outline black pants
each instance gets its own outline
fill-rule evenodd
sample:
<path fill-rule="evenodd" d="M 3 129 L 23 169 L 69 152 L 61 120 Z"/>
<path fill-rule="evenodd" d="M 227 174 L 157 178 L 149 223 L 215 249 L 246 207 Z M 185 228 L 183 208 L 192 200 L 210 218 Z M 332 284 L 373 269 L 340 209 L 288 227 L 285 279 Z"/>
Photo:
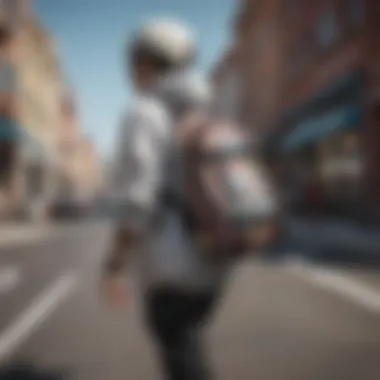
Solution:
<path fill-rule="evenodd" d="M 147 317 L 148 325 L 157 343 L 161 361 L 163 365 L 167 380 L 210 380 L 209 367 L 205 361 L 202 343 L 202 328 L 213 308 L 216 297 L 216 292 L 202 293 L 187 293 L 183 291 L 170 289 L 163 289 L 153 291 L 146 296 Z"/>

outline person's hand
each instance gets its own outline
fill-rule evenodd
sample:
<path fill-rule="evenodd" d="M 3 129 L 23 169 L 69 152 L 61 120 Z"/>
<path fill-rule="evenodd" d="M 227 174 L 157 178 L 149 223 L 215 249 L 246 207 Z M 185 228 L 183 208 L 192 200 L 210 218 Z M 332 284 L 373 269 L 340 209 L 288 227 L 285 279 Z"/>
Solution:
<path fill-rule="evenodd" d="M 118 309 L 118 310 L 123 308 L 127 305 L 128 297 L 127 285 L 125 279 L 118 275 L 109 275 L 104 278 L 102 286 L 102 290 L 106 299 L 111 308 Z"/>

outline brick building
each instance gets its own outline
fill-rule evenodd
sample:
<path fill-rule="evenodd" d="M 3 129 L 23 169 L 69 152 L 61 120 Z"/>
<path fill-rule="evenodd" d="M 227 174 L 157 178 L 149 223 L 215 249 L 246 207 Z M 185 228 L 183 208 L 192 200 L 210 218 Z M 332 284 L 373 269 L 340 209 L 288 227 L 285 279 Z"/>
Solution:
<path fill-rule="evenodd" d="M 378 68 L 380 48 L 376 40 L 380 34 L 380 3 L 375 0 L 325 0 L 305 1 L 288 0 L 282 10 L 281 26 L 284 37 L 283 45 L 284 49 L 282 88 L 282 96 L 277 133 L 280 137 L 281 162 L 285 163 L 284 172 L 286 180 L 297 177 L 301 191 L 300 196 L 310 195 L 305 202 L 331 213 L 358 217 L 380 208 L 380 123 L 379 100 L 380 77 Z"/>
<path fill-rule="evenodd" d="M 235 30 L 236 40 L 239 47 L 239 54 L 240 68 L 244 83 L 242 105 L 242 120 L 254 130 L 259 138 L 264 136 L 269 132 L 277 114 L 281 80 L 282 48 L 281 12 L 283 4 L 281 0 L 247 0 L 241 2 L 235 21 Z"/>
<path fill-rule="evenodd" d="M 248 125 L 274 149 L 279 176 L 285 188 L 293 189 L 294 197 L 327 212 L 357 216 L 376 210 L 380 211 L 380 72 L 380 46 L 377 41 L 380 31 L 380 2 L 372 0 L 247 0 L 240 2 L 235 21 L 235 43 L 237 51 L 237 64 L 242 78 L 241 119 Z"/>
<path fill-rule="evenodd" d="M 242 93 L 243 87 L 240 67 L 239 64 L 237 45 L 234 44 L 228 48 L 215 66 L 211 74 L 212 82 L 214 86 L 214 90 L 217 95 L 215 102 L 215 111 L 221 116 L 230 118 L 240 120 L 242 115 Z"/>
<path fill-rule="evenodd" d="M 249 128 L 258 138 L 263 137 L 269 132 L 276 119 L 276 115 L 278 111 L 280 95 L 282 54 L 280 19 L 282 2 L 278 0 L 246 0 L 240 2 L 233 22 L 231 44 L 217 63 L 212 73 L 218 96 L 219 108 L 226 114 L 239 120 Z"/>

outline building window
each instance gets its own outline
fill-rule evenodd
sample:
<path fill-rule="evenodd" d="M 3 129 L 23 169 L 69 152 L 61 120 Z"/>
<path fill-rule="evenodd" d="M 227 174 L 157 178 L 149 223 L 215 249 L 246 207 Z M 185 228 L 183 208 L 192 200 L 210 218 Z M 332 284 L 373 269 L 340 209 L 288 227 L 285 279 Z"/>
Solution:
<path fill-rule="evenodd" d="M 333 136 L 322 143 L 321 150 L 322 155 L 321 168 L 321 173 L 328 191 L 331 195 L 335 195 L 339 197 L 347 195 L 348 197 L 355 196 L 360 189 L 361 178 L 363 171 L 363 158 L 360 151 L 360 147 L 359 136 L 354 133 L 345 133 Z"/>
<path fill-rule="evenodd" d="M 338 28 L 337 19 L 335 11 L 333 7 L 328 7 L 321 12 L 318 17 L 316 22 L 315 29 L 315 38 L 318 45 L 324 48 L 327 48 L 335 44 L 338 38 Z"/>

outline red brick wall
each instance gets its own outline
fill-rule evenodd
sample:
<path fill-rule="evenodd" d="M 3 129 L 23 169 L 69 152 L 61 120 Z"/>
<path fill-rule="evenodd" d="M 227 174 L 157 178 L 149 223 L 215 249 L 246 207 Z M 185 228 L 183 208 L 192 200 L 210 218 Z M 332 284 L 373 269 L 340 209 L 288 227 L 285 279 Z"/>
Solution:
<path fill-rule="evenodd" d="M 294 9 L 290 6 L 283 11 L 283 27 L 285 39 L 285 49 L 284 74 L 283 101 L 282 108 L 286 109 L 295 106 L 304 99 L 316 92 L 321 91 L 332 79 L 363 65 L 364 57 L 364 24 L 354 30 L 349 28 L 347 24 L 347 1 L 337 0 L 310 0 L 306 1 L 288 0 L 299 7 Z M 317 41 L 317 27 L 318 21 L 322 14 L 329 9 L 333 11 L 336 19 L 336 41 L 330 46 L 324 47 Z"/>
<path fill-rule="evenodd" d="M 333 79 L 350 72 L 362 65 L 363 60 L 363 56 L 360 48 L 361 44 L 360 40 L 345 41 L 336 48 L 332 54 L 325 58 L 320 62 L 311 62 L 309 70 L 297 80 L 289 84 L 285 84 L 285 89 L 283 93 L 283 109 L 292 108 L 310 96 L 323 90 Z"/>
<path fill-rule="evenodd" d="M 276 112 L 279 89 L 281 69 L 281 56 L 282 50 L 279 19 L 281 2 L 280 0 L 261 0 L 256 2 L 245 15 L 245 21 L 244 28 L 241 29 L 241 57 L 242 71 L 244 78 L 245 87 L 244 92 L 244 119 L 251 127 L 264 133 L 264 128 L 273 123 Z"/>
<path fill-rule="evenodd" d="M 372 203 L 375 198 L 380 204 L 380 112 L 379 108 L 380 92 L 380 47 L 378 41 L 380 34 L 380 0 L 363 0 L 356 3 L 357 9 L 350 14 L 349 0 L 310 0 L 306 1 L 298 0 L 284 0 L 288 5 L 283 11 L 282 17 L 283 22 L 285 58 L 283 67 L 284 77 L 281 110 L 285 110 L 296 106 L 324 88 L 334 79 L 357 68 L 361 69 L 366 73 L 365 92 L 365 107 L 366 113 L 362 136 L 363 150 L 366 156 L 366 172 L 365 179 L 369 192 L 367 200 Z M 337 41 L 329 47 L 324 47 L 318 44 L 316 37 L 316 27 L 320 14 L 329 7 L 334 10 L 337 22 Z"/>

